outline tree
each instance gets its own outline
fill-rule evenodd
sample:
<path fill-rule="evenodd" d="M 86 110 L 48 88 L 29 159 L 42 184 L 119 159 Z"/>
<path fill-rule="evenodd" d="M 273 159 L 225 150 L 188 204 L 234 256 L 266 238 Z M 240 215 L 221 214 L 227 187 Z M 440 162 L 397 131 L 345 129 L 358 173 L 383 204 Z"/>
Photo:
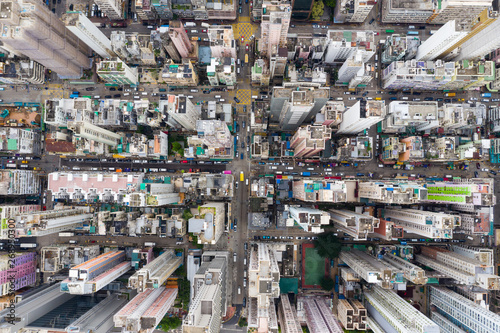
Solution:
<path fill-rule="evenodd" d="M 324 3 L 327 6 L 333 8 L 336 6 L 336 0 L 325 0 Z"/>
<path fill-rule="evenodd" d="M 331 278 L 326 276 L 320 279 L 320 285 L 323 290 L 329 291 L 333 289 L 334 285 L 334 280 Z"/>
<path fill-rule="evenodd" d="M 244 327 L 248 326 L 248 323 L 246 318 L 244 317 L 240 317 L 239 321 L 238 322 L 239 327 Z"/>
<path fill-rule="evenodd" d="M 321 257 L 333 259 L 338 257 L 341 251 L 341 244 L 339 239 L 332 233 L 324 233 L 319 235 L 317 240 L 314 241 L 315 247 L 317 249 L 318 253 Z"/>
<path fill-rule="evenodd" d="M 193 217 L 193 215 L 188 208 L 183 211 L 182 218 L 187 221 L 188 220 Z"/>
<path fill-rule="evenodd" d="M 323 1 L 319 0 L 314 2 L 311 13 L 311 19 L 314 20 L 319 20 L 323 14 L 324 10 L 324 5 Z"/>
<path fill-rule="evenodd" d="M 174 329 L 180 326 L 182 322 L 180 318 L 176 317 L 164 317 L 161 321 L 159 325 L 164 332 L 168 332 L 169 330 Z"/>

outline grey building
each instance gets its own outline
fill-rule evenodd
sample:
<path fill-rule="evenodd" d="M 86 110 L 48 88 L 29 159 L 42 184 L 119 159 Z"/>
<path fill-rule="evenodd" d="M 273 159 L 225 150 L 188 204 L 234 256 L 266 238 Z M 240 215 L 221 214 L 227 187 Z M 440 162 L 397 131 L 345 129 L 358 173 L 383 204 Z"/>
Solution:
<path fill-rule="evenodd" d="M 284 131 L 294 131 L 304 122 L 311 122 L 315 116 L 326 104 L 329 98 L 329 88 L 323 87 L 319 84 L 311 83 L 284 83 L 284 87 L 274 87 L 271 102 L 271 112 L 270 123 L 279 123 L 279 128 Z"/>

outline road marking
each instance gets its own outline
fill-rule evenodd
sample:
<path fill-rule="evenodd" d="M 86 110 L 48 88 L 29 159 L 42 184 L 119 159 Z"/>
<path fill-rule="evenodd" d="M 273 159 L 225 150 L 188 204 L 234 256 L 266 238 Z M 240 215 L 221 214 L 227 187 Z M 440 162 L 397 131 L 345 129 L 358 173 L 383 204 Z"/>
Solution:
<path fill-rule="evenodd" d="M 251 104 L 251 93 L 252 93 L 250 89 L 240 89 L 236 91 L 236 96 L 240 101 L 239 105 L 246 105 Z"/>

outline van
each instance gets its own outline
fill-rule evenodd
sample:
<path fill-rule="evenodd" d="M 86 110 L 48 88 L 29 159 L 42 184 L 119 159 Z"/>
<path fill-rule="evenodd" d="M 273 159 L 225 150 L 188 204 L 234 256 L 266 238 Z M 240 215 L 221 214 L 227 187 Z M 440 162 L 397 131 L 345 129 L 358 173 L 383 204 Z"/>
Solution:
<path fill-rule="evenodd" d="M 381 99 L 381 97 L 376 97 L 375 100 L 380 101 Z"/>
<path fill-rule="evenodd" d="M 248 259 L 244 258 L 244 265 L 247 265 L 247 260 Z"/>
<path fill-rule="evenodd" d="M 416 29 L 415 26 L 409 26 L 408 29 Z"/>
<path fill-rule="evenodd" d="M 69 243 L 72 244 L 77 244 L 77 240 L 69 240 Z"/>
<path fill-rule="evenodd" d="M 127 96 L 131 95 L 129 94 L 131 93 L 125 93 L 122 95 Z"/>
<path fill-rule="evenodd" d="M 473 240 L 473 237 L 469 236 L 467 236 L 467 239 L 472 240 Z"/>
<path fill-rule="evenodd" d="M 190 92 L 195 93 L 199 92 L 198 91 L 198 89 L 191 89 Z"/>
<path fill-rule="evenodd" d="M 237 255 L 235 251 L 233 254 L 233 258 L 234 262 L 237 262 Z"/>
<path fill-rule="evenodd" d="M 238 290 L 238 294 L 241 294 L 241 288 L 239 285 Z"/>
<path fill-rule="evenodd" d="M 215 95 L 216 100 L 217 99 L 220 99 L 222 97 L 219 95 Z"/>
<path fill-rule="evenodd" d="M 101 96 L 98 95 L 94 96 L 94 99 L 99 99 L 100 97 Z"/>
<path fill-rule="evenodd" d="M 134 99 L 139 99 L 141 97 L 137 96 L 133 96 Z"/>
<path fill-rule="evenodd" d="M 244 278 L 248 277 L 247 276 L 247 272 L 245 269 L 244 274 Z"/>
<path fill-rule="evenodd" d="M 243 281 L 243 287 L 246 287 L 247 285 L 247 281 L 245 278 Z"/>
<path fill-rule="evenodd" d="M 378 60 L 378 56 L 379 55 L 375 54 L 375 59 L 376 63 Z"/>
<path fill-rule="evenodd" d="M 247 177 L 246 182 L 247 187 L 249 183 L 248 178 Z M 246 260 L 246 259 L 245 258 L 245 260 Z"/>
<path fill-rule="evenodd" d="M 343 101 L 343 98 L 341 97 L 337 97 L 336 100 L 339 101 Z"/>
<path fill-rule="evenodd" d="M 81 168 L 79 167 L 74 166 L 72 169 L 73 170 L 81 170 Z"/>
<path fill-rule="evenodd" d="M 146 27 L 149 29 L 154 29 L 154 26 L 150 25 Z"/>
<path fill-rule="evenodd" d="M 145 96 L 149 95 L 148 94 L 147 92 L 142 92 L 141 94 Z"/>
<path fill-rule="evenodd" d="M 239 66 L 241 64 L 241 60 L 239 59 L 237 59 L 237 65 Z"/>
<path fill-rule="evenodd" d="M 240 74 L 240 68 L 238 66 L 237 70 L 237 74 Z"/>
<path fill-rule="evenodd" d="M 191 30 L 191 33 L 198 33 L 198 31 L 196 30 Z"/>
<path fill-rule="evenodd" d="M 405 96 L 401 98 L 404 100 L 408 100 L 409 98 Z"/>
<path fill-rule="evenodd" d="M 220 99 L 219 102 L 225 102 L 225 99 Z"/>

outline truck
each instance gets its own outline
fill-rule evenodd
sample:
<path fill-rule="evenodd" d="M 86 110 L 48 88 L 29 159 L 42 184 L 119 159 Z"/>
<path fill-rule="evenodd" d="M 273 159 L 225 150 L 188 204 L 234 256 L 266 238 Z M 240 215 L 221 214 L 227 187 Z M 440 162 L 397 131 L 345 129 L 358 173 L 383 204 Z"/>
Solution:
<path fill-rule="evenodd" d="M 157 244 L 154 242 L 145 242 L 144 245 L 146 247 L 153 247 Z"/>
<path fill-rule="evenodd" d="M 482 92 L 481 97 L 487 98 L 491 98 L 492 94 L 491 96 L 491 93 L 483 93 Z"/>
<path fill-rule="evenodd" d="M 73 237 L 75 235 L 74 232 L 60 232 L 59 235 L 59 237 Z"/>
<path fill-rule="evenodd" d="M 20 248 L 36 248 L 37 246 L 37 244 L 35 243 L 22 243 L 21 245 L 20 243 Z"/>
<path fill-rule="evenodd" d="M 446 93 L 445 96 L 448 97 L 452 97 L 456 96 L 456 93 Z"/>
<path fill-rule="evenodd" d="M 184 27 L 195 27 L 196 25 L 196 23 L 192 22 L 186 22 L 185 24 L 184 22 Z"/>
<path fill-rule="evenodd" d="M 301 172 L 301 175 L 304 176 L 311 176 L 311 173 L 309 172 Z"/>

